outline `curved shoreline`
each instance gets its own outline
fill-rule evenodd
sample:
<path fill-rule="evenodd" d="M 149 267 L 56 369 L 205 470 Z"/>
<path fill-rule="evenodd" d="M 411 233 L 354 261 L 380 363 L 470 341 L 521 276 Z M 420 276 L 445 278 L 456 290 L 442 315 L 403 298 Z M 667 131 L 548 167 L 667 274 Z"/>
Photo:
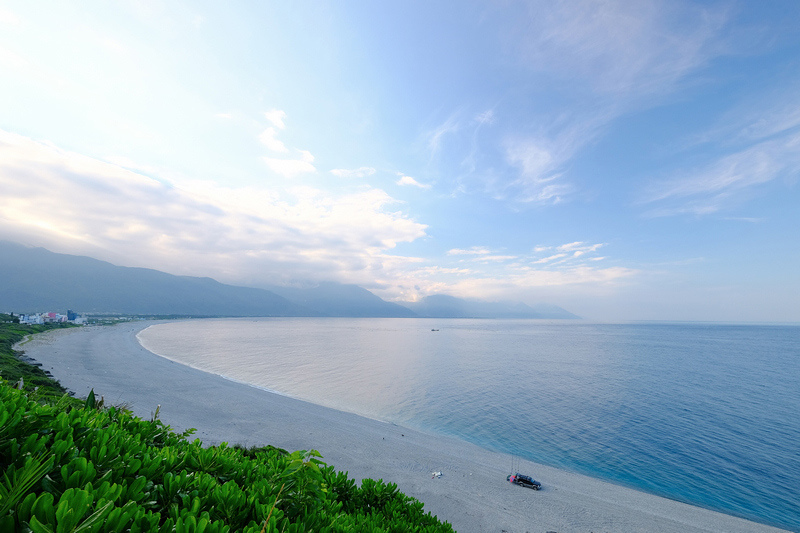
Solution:
<path fill-rule="evenodd" d="M 369 416 L 362 414 L 339 409 L 335 407 L 323 405 L 314 402 L 291 394 L 252 383 L 240 379 L 204 369 L 199 366 L 184 362 L 176 358 L 161 354 L 145 346 L 139 334 L 148 328 L 163 322 L 154 322 L 142 328 L 135 333 L 136 339 L 143 348 L 154 355 L 173 362 L 193 369 L 231 382 L 239 385 L 256 389 L 266 393 L 275 395 L 333 410 L 346 413 L 379 422 L 397 426 L 396 423 Z"/>
<path fill-rule="evenodd" d="M 147 351 L 137 340 L 137 332 L 157 322 L 132 322 L 118 325 L 57 330 L 34 336 L 24 347 L 27 356 L 37 361 L 67 388 L 84 397 L 92 388 L 110 404 L 124 404 L 138 415 L 148 419 L 160 404 L 160 418 L 179 431 L 196 427 L 196 436 L 207 444 L 238 443 L 246 446 L 271 444 L 286 449 L 318 449 L 325 461 L 357 480 L 367 477 L 395 482 L 401 491 L 422 501 L 426 510 L 451 523 L 458 532 L 503 531 L 556 531 L 560 533 L 597 531 L 658 532 L 741 532 L 780 531 L 782 530 L 523 460 L 521 469 L 543 483 L 544 489 L 535 493 L 506 483 L 508 457 L 453 438 L 429 434 L 294 399 L 196 369 Z M 443 472 L 442 478 L 431 478 L 433 471 Z"/>

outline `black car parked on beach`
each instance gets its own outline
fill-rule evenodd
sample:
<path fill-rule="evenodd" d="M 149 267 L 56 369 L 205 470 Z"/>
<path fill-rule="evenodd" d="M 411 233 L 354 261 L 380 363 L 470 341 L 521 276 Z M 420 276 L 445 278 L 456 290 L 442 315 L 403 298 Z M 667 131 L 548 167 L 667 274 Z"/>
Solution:
<path fill-rule="evenodd" d="M 528 476 L 517 473 L 514 474 L 510 474 L 507 479 L 510 483 L 518 485 L 535 490 L 541 490 L 541 483 Z"/>

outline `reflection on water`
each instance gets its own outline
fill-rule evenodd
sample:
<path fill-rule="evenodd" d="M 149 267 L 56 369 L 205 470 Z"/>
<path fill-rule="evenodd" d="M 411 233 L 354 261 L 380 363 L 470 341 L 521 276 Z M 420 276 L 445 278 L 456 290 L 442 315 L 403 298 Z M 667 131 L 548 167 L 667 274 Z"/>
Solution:
<path fill-rule="evenodd" d="M 312 402 L 424 430 L 453 435 L 485 447 L 600 477 L 680 500 L 787 527 L 800 528 L 800 512 L 795 488 L 800 485 L 800 458 L 795 443 L 800 441 L 800 351 L 800 327 L 669 325 L 608 325 L 520 320 L 339 319 L 302 319 L 208 320 L 171 323 L 154 326 L 140 333 L 140 341 L 150 350 L 201 369 Z"/>

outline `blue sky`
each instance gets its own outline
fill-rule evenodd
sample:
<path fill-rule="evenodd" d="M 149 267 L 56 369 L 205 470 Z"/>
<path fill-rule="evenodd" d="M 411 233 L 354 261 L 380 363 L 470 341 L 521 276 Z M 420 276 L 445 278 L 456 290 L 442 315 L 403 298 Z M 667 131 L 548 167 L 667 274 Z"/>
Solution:
<path fill-rule="evenodd" d="M 800 321 L 800 189 L 800 2 L 717 2 L 572 0 L 513 2 L 3 2 L 0 13 L 0 238 L 111 261 L 252 286 L 331 280 L 362 285 L 387 300 L 414 300 L 430 294 L 553 303 L 592 320 Z"/>

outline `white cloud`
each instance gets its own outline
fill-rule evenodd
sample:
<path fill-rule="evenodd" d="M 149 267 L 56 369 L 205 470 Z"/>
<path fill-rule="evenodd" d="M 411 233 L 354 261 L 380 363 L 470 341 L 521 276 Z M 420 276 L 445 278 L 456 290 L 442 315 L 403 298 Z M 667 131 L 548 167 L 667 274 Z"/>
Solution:
<path fill-rule="evenodd" d="M 501 263 L 510 261 L 518 259 L 518 256 L 512 255 L 482 255 L 473 259 L 473 261 L 484 262 L 492 262 Z"/>
<path fill-rule="evenodd" d="M 492 253 L 490 250 L 484 247 L 476 247 L 478 246 L 467 249 L 452 249 L 447 252 L 447 255 L 484 255 Z"/>
<path fill-rule="evenodd" d="M 381 293 L 384 297 L 405 300 L 415 300 L 430 294 L 444 293 L 464 298 L 486 299 L 491 301 L 506 300 L 538 300 L 543 290 L 554 291 L 562 295 L 577 290 L 584 294 L 588 290 L 600 291 L 627 283 L 639 275 L 639 271 L 622 267 L 602 268 L 582 266 L 574 268 L 557 270 L 547 270 L 531 268 L 508 268 L 500 275 L 481 275 L 472 271 L 467 275 L 457 275 L 447 282 L 429 280 L 424 276 L 417 275 L 418 271 L 410 272 L 404 282 L 402 287 L 418 287 L 414 290 L 393 288 Z"/>
<path fill-rule="evenodd" d="M 424 267 L 416 269 L 415 272 L 418 275 L 435 276 L 443 274 L 448 274 L 467 275 L 473 273 L 473 271 L 469 269 L 463 268 L 454 268 L 435 266 L 429 267 Z"/>
<path fill-rule="evenodd" d="M 451 249 L 446 254 L 455 258 L 451 265 L 437 265 L 441 268 L 449 268 L 453 271 L 436 270 L 437 275 L 432 279 L 421 274 L 430 270 L 417 267 L 405 273 L 402 279 L 404 289 L 398 292 L 396 288 L 384 290 L 380 295 L 390 298 L 414 300 L 429 294 L 444 293 L 463 297 L 496 299 L 525 300 L 542 288 L 550 290 L 561 288 L 565 291 L 578 291 L 579 286 L 589 287 L 589 290 L 608 290 L 638 275 L 638 271 L 620 267 L 598 268 L 587 255 L 604 246 L 604 243 L 591 243 L 576 241 L 556 247 L 537 246 L 536 253 L 563 247 L 563 252 L 538 260 L 507 254 L 499 254 L 487 247 L 478 246 L 461 249 Z M 460 267 L 466 260 L 471 267 L 467 270 Z M 574 252 L 582 252 L 577 258 Z M 416 287 L 413 291 L 408 287 Z"/>
<path fill-rule="evenodd" d="M 224 281 L 255 284 L 279 280 L 283 275 L 303 279 L 366 279 L 376 272 L 413 261 L 387 253 L 401 242 L 410 242 L 425 236 L 426 227 L 392 208 L 397 202 L 381 189 L 370 189 L 339 196 L 305 186 L 288 190 L 251 187 L 233 188 L 206 182 L 163 183 L 133 171 L 0 130 L 0 232 L 5 239 L 23 235 L 39 245 L 54 244 L 57 251 L 72 251 L 79 247 L 82 252 L 132 266 L 147 266 L 178 274 L 209 275 Z"/>
<path fill-rule="evenodd" d="M 314 157 L 309 151 L 303 150 L 296 150 L 301 158 L 297 159 L 284 159 L 265 157 L 262 158 L 269 168 L 274 172 L 288 178 L 293 178 L 300 174 L 315 173 L 317 170 L 312 163 L 314 162 Z"/>
<path fill-rule="evenodd" d="M 369 176 L 374 175 L 377 169 L 370 167 L 360 167 L 356 169 L 333 169 L 329 172 L 338 177 L 349 178 L 363 178 Z"/>
<path fill-rule="evenodd" d="M 291 280 L 332 280 L 365 285 L 385 298 L 413 299 L 425 294 L 446 293 L 467 297 L 519 299 L 521 292 L 539 287 L 600 286 L 619 284 L 637 272 L 619 268 L 600 269 L 583 265 L 538 269 L 522 265 L 522 258 L 501 254 L 482 246 L 447 251 L 453 264 L 436 264 L 424 258 L 393 255 L 399 244 L 426 237 L 426 227 L 394 208 L 399 203 L 381 189 L 367 188 L 352 194 L 336 195 L 305 185 L 282 190 L 259 187 L 229 187 L 210 182 L 182 180 L 160 181 L 118 166 L 0 131 L 0 238 L 25 237 L 25 241 L 63 252 L 78 252 L 130 266 L 146 266 L 177 274 L 211 276 L 221 281 L 253 286 Z M 578 242 L 561 245 L 571 252 L 593 249 L 601 245 Z M 460 256 L 471 258 L 469 270 L 458 265 Z"/>
<path fill-rule="evenodd" d="M 297 159 L 280 159 L 267 157 L 263 157 L 262 159 L 272 171 L 287 178 L 293 178 L 300 174 L 313 173 L 317 170 L 312 163 L 305 158 Z"/>
<path fill-rule="evenodd" d="M 621 267 L 600 268 L 594 264 L 567 264 L 537 268 L 519 263 L 470 262 L 470 269 L 447 265 L 421 265 L 409 262 L 395 264 L 392 271 L 380 279 L 377 288 L 373 285 L 372 290 L 381 297 L 391 300 L 414 301 L 431 294 L 448 294 L 460 297 L 493 300 L 508 300 L 534 302 L 541 300 L 545 292 L 558 299 L 568 294 L 578 298 L 580 294 L 592 293 L 597 294 L 613 292 L 639 275 L 639 271 Z M 456 255 L 473 250 L 454 250 Z"/>
<path fill-rule="evenodd" d="M 284 120 L 287 116 L 285 112 L 281 110 L 274 109 L 264 113 L 266 119 L 270 121 L 276 128 L 281 129 L 285 129 L 285 124 Z"/>
<path fill-rule="evenodd" d="M 558 265 L 566 265 L 570 268 L 574 268 L 575 265 L 582 263 L 578 259 L 586 255 L 595 252 L 606 244 L 600 243 L 591 244 L 581 241 L 576 241 L 553 247 L 549 247 L 539 246 L 534 249 L 534 253 L 539 253 L 554 249 L 557 253 L 540 258 L 531 260 L 528 264 L 539 265 L 547 264 L 551 266 Z M 591 261 L 596 258 L 586 258 Z"/>
<path fill-rule="evenodd" d="M 273 127 L 269 127 L 262 132 L 259 136 L 259 141 L 271 151 L 282 153 L 287 153 L 289 150 L 282 141 L 276 139 L 277 132 Z"/>
<path fill-rule="evenodd" d="M 272 171 L 287 178 L 293 178 L 301 174 L 314 173 L 318 170 L 313 164 L 315 158 L 308 150 L 294 149 L 300 158 L 289 159 L 269 157 L 262 157 L 263 160 Z M 279 153 L 290 153 L 289 149 L 283 142 L 276 138 L 277 132 L 275 128 L 281 129 L 285 128 L 284 119 L 286 116 L 285 112 L 278 110 L 273 110 L 265 113 L 266 118 L 275 126 L 266 128 L 259 136 L 259 141 L 271 151 Z"/>
<path fill-rule="evenodd" d="M 432 185 L 428 184 L 423 184 L 418 182 L 415 178 L 401 174 L 400 175 L 400 179 L 396 183 L 397 185 L 404 186 L 413 186 L 424 189 L 430 189 Z"/>
<path fill-rule="evenodd" d="M 20 19 L 16 14 L 9 10 L 0 7 L 0 24 L 2 24 L 14 26 L 18 26 L 20 23 Z"/>
<path fill-rule="evenodd" d="M 556 248 L 560 251 L 572 251 L 581 247 L 585 244 L 584 243 L 580 241 L 576 241 L 576 242 L 569 243 L 562 245 L 561 245 Z"/>
<path fill-rule="evenodd" d="M 593 252 L 604 246 L 604 243 L 588 244 L 584 242 L 580 241 L 569 243 L 558 246 L 556 249 L 561 252 L 574 252 L 579 255 L 589 252 Z"/>
<path fill-rule="evenodd" d="M 567 256 L 567 254 L 566 254 L 560 253 L 562 254 L 556 254 L 543 258 L 533 261 L 532 260 L 532 264 L 543 264 L 547 263 L 563 258 Z"/>

